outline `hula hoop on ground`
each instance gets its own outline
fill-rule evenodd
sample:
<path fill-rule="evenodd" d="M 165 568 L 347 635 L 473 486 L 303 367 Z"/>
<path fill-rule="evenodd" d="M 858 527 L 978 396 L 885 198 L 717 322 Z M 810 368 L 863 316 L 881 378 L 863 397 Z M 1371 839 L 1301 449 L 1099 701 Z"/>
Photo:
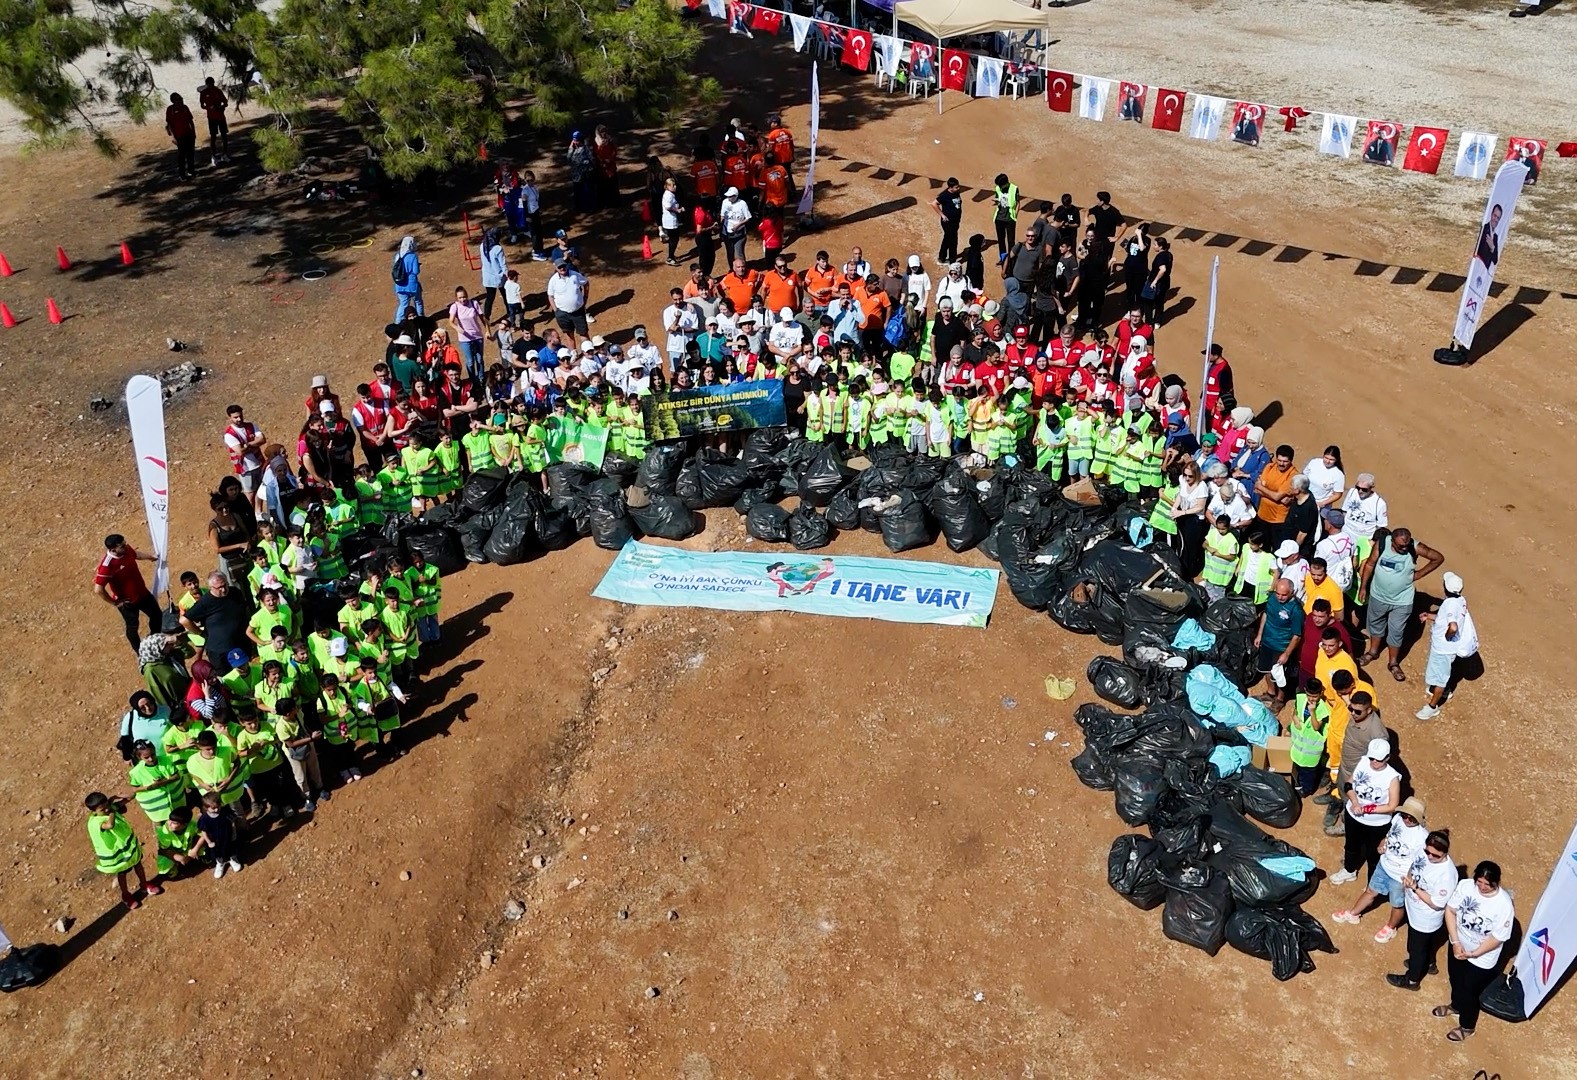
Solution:
<path fill-rule="evenodd" d="M 338 245 L 331 243 L 320 243 L 311 245 L 309 249 L 311 253 L 320 255 L 333 251 Z"/>
<path fill-rule="evenodd" d="M 314 282 L 319 281 L 327 277 L 328 271 L 323 268 L 314 268 L 307 271 L 303 272 L 301 276 L 303 281 Z"/>
<path fill-rule="evenodd" d="M 267 263 L 271 264 L 289 259 L 295 254 L 289 249 L 281 249 L 265 253 L 262 257 Z"/>
<path fill-rule="evenodd" d="M 361 286 L 359 282 L 352 280 L 347 280 L 334 283 L 330 286 L 331 291 L 337 294 L 348 294 L 360 290 Z"/>
<path fill-rule="evenodd" d="M 349 232 L 334 232 L 325 235 L 325 241 L 338 245 L 342 245 L 350 243 L 354 236 Z"/>
<path fill-rule="evenodd" d="M 372 247 L 374 243 L 374 238 L 370 236 L 352 242 L 349 246 L 359 249 L 364 249 Z"/>

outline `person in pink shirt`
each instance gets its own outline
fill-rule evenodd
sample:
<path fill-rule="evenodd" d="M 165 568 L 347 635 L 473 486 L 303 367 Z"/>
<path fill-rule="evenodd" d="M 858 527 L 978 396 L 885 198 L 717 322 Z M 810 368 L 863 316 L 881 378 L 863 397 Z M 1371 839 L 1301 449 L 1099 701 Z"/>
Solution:
<path fill-rule="evenodd" d="M 486 335 L 486 325 L 482 310 L 475 300 L 471 299 L 464 287 L 455 287 L 455 300 L 448 309 L 448 315 L 452 330 L 452 335 L 469 371 L 472 382 L 479 386 L 485 381 L 484 342 Z"/>

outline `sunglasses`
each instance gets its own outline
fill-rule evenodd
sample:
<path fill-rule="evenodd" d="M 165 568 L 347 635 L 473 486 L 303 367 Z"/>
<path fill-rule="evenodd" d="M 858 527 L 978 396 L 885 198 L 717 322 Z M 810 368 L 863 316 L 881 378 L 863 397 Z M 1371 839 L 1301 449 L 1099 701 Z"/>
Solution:
<path fill-rule="evenodd" d="M 1433 861 L 1438 861 L 1447 857 L 1447 853 L 1432 849 L 1426 849 L 1426 854 L 1429 859 Z"/>

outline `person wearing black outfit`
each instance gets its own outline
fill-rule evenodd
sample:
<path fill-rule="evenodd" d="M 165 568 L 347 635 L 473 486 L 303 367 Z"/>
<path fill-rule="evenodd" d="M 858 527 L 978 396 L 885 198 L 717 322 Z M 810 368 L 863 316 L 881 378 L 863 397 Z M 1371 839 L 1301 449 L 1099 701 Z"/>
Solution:
<path fill-rule="evenodd" d="M 956 177 L 949 177 L 944 188 L 933 201 L 933 206 L 939 217 L 942 232 L 942 236 L 937 255 L 938 261 L 944 265 L 953 261 L 959 257 L 958 244 L 958 234 L 961 223 L 963 204 L 960 183 Z"/>
<path fill-rule="evenodd" d="M 985 264 L 984 249 L 988 239 L 982 234 L 977 233 L 970 236 L 969 245 L 963 253 L 962 260 L 964 264 L 965 278 L 969 281 L 971 289 L 977 292 L 983 290 L 985 278 Z"/>
<path fill-rule="evenodd" d="M 1108 279 L 1108 258 L 1098 244 L 1086 244 L 1078 263 L 1078 324 L 1087 329 L 1099 326 L 1102 322 L 1102 312 Z"/>
<path fill-rule="evenodd" d="M 950 306 L 939 306 L 939 310 L 931 331 L 932 355 L 939 358 L 950 357 L 953 346 L 964 343 L 970 333 Z"/>
<path fill-rule="evenodd" d="M 1147 231 L 1147 223 L 1140 223 L 1131 235 L 1125 238 L 1121 250 L 1123 271 L 1126 289 L 1126 303 L 1129 310 L 1142 310 L 1142 294 L 1149 277 L 1149 257 L 1152 243 Z"/>
<path fill-rule="evenodd" d="M 1069 193 L 1063 193 L 1060 198 L 1060 204 L 1052 211 L 1052 218 L 1061 239 L 1066 241 L 1071 247 L 1076 246 L 1081 222 L 1081 210 L 1073 203 L 1073 196 Z"/>
<path fill-rule="evenodd" d="M 1153 239 L 1155 253 L 1151 261 L 1147 282 L 1141 292 L 1139 307 L 1146 321 L 1152 328 L 1159 329 L 1162 322 L 1162 314 L 1170 287 L 1170 279 L 1174 259 L 1170 249 L 1170 243 L 1164 236 Z"/>
<path fill-rule="evenodd" d="M 788 427 L 802 435 L 805 429 L 805 402 L 807 395 L 816 389 L 797 365 L 790 367 L 783 381 L 783 394 Z"/>
<path fill-rule="evenodd" d="M 1060 280 L 1061 263 L 1051 252 L 1051 244 L 1047 243 L 1048 254 L 1040 260 L 1031 283 L 1032 293 L 1030 312 L 1030 340 L 1039 345 L 1047 345 L 1060 329 L 1061 320 L 1058 298 L 1061 291 Z"/>
<path fill-rule="evenodd" d="M 1100 190 L 1097 194 L 1097 202 L 1088 211 L 1091 222 L 1095 225 L 1096 235 L 1113 246 L 1120 239 L 1124 229 L 1124 217 L 1121 211 L 1112 204 L 1110 193 Z"/>

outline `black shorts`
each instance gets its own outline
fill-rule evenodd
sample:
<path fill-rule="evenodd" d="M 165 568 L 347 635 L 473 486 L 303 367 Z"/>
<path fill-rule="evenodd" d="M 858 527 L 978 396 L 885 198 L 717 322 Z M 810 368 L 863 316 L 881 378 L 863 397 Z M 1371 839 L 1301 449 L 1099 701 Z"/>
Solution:
<path fill-rule="evenodd" d="M 222 114 L 216 115 L 208 114 L 208 127 L 211 138 L 228 133 L 228 128 L 226 119 Z"/>
<path fill-rule="evenodd" d="M 571 333 L 581 337 L 589 335 L 589 329 L 584 309 L 571 313 L 559 311 L 554 313 L 554 321 L 562 333 Z"/>

